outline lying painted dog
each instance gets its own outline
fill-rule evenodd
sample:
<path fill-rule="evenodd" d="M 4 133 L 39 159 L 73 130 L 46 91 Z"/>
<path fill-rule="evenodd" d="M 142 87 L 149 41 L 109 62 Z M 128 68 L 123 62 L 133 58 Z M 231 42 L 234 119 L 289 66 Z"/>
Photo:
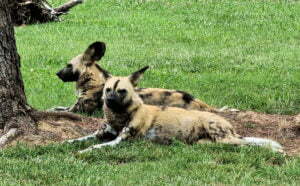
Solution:
<path fill-rule="evenodd" d="M 134 87 L 142 74 L 148 67 L 145 67 L 137 73 L 134 73 L 127 77 L 109 77 L 104 87 L 103 97 L 104 103 L 103 107 L 105 118 L 108 123 L 92 135 L 70 141 L 68 142 L 81 141 L 93 137 L 101 137 L 106 134 L 110 133 L 117 136 L 115 139 L 109 142 L 92 146 L 80 152 L 85 152 L 107 146 L 114 146 L 129 138 L 143 137 L 152 141 L 163 144 L 170 144 L 174 138 L 189 144 L 198 143 L 206 143 L 211 142 L 231 144 L 242 145 L 257 145 L 268 146 L 275 151 L 282 151 L 282 146 L 277 142 L 267 139 L 248 137 L 242 137 L 236 133 L 232 125 L 223 118 L 213 113 L 166 106 L 156 106 L 144 104 L 141 98 L 136 92 Z"/>
<path fill-rule="evenodd" d="M 76 90 L 78 99 L 74 105 L 70 107 L 57 107 L 52 110 L 59 111 L 82 112 L 91 114 L 96 110 L 102 109 L 103 102 L 102 99 L 104 84 L 111 76 L 109 72 L 99 66 L 96 62 L 100 60 L 104 55 L 106 50 L 106 46 L 104 42 L 94 42 L 88 47 L 84 53 L 77 56 L 70 61 L 64 68 L 57 72 L 57 76 L 64 82 L 76 82 Z M 196 99 L 191 95 L 185 92 L 181 91 L 158 88 L 136 88 L 137 84 L 134 84 L 135 90 L 142 99 L 144 103 L 152 105 L 171 106 L 189 109 L 207 111 L 215 111 L 216 109 L 197 99 Z M 137 75 L 141 74 L 146 69 L 141 69 L 141 70 L 134 73 Z"/>

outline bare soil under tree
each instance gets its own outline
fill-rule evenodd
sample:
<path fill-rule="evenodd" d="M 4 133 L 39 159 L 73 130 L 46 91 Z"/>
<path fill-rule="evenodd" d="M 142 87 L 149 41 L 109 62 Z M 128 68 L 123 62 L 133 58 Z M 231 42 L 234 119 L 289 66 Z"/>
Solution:
<path fill-rule="evenodd" d="M 267 114 L 250 111 L 232 112 L 228 111 L 229 112 L 218 113 L 231 122 L 241 136 L 252 136 L 273 139 L 281 143 L 284 147 L 285 152 L 289 155 L 300 155 L 300 115 L 287 115 Z M 7 146 L 15 145 L 18 141 L 24 143 L 30 146 L 33 145 L 46 145 L 50 143 L 59 143 L 68 139 L 77 138 L 94 132 L 100 125 L 104 123 L 104 120 L 100 118 L 83 118 L 79 122 L 79 120 L 53 119 L 44 119 L 38 123 L 38 131 L 36 134 L 24 135 L 20 136 Z"/>

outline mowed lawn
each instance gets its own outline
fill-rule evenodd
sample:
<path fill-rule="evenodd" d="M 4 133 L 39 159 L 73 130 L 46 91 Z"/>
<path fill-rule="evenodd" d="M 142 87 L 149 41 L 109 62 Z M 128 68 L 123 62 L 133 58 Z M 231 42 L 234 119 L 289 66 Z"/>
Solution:
<path fill-rule="evenodd" d="M 73 57 L 84 51 L 89 44 L 97 40 L 107 42 L 107 51 L 99 64 L 115 75 L 126 75 L 143 66 L 150 65 L 151 69 L 145 73 L 139 87 L 158 87 L 182 90 L 192 93 L 196 97 L 215 107 L 227 106 L 240 109 L 280 114 L 295 114 L 300 113 L 300 3 L 291 1 L 275 1 L 187 0 L 88 0 L 72 10 L 69 14 L 62 17 L 62 22 L 16 28 L 16 35 L 18 50 L 21 57 L 23 78 L 29 103 L 39 109 L 46 109 L 55 106 L 68 106 L 75 103 L 74 84 L 61 82 L 54 74 L 60 69 Z M 74 152 L 97 142 L 93 141 L 74 145 L 52 145 L 44 147 L 29 148 L 21 145 L 0 152 L 0 184 L 46 184 L 91 185 L 96 184 L 117 185 L 197 185 L 206 183 L 211 184 L 300 184 L 300 158 L 283 156 L 264 149 L 253 147 L 240 148 L 227 145 L 198 145 L 188 146 L 178 142 L 170 146 L 162 146 L 143 141 L 137 142 L 127 142 L 113 149 L 107 148 L 79 156 Z M 65 0 L 51 0 L 51 4 L 60 5 Z"/>

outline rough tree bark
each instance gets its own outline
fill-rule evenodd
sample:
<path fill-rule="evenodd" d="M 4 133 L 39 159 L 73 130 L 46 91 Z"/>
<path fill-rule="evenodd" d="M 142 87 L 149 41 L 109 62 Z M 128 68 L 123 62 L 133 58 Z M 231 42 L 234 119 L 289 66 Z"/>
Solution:
<path fill-rule="evenodd" d="M 17 52 L 16 43 L 14 33 L 13 22 L 11 18 L 11 12 L 10 5 L 19 0 L 0 0 L 0 148 L 4 146 L 19 135 L 21 134 L 26 135 L 39 135 L 39 130 L 37 126 L 37 121 L 50 119 L 55 120 L 65 119 L 75 121 L 82 121 L 83 117 L 74 113 L 64 112 L 48 112 L 35 110 L 27 104 L 22 77 L 20 69 L 21 65 L 20 62 L 20 58 Z"/>
<path fill-rule="evenodd" d="M 8 3 L 12 0 L 1 0 L 0 3 L 0 129 L 3 129 L 5 135 L 0 136 L 0 147 L 13 137 L 21 133 L 34 133 L 37 131 L 35 121 L 31 115 L 30 116 L 31 107 L 27 105 L 26 97 L 24 90 L 23 82 L 20 70 L 20 58 L 17 52 L 16 44 L 14 36 L 14 30 L 8 6 Z"/>

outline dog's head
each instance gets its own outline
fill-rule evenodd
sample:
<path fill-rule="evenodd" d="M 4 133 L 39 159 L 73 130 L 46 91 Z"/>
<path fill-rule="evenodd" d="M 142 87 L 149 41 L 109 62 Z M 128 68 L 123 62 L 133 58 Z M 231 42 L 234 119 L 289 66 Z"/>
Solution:
<path fill-rule="evenodd" d="M 141 102 L 141 100 L 137 94 L 135 93 L 134 88 L 137 84 L 139 80 L 142 76 L 145 71 L 150 67 L 148 66 L 145 67 L 137 71 L 126 77 L 110 77 L 105 84 L 104 88 L 103 99 L 105 104 L 108 108 L 114 112 L 119 113 L 126 112 L 131 105 L 134 104 L 136 100 L 140 100 L 138 101 Z"/>
<path fill-rule="evenodd" d="M 67 66 L 62 69 L 58 72 L 57 71 L 57 75 L 62 81 L 67 82 L 69 82 L 78 81 L 79 77 L 85 72 L 88 70 L 86 69 L 91 69 L 94 67 L 99 69 L 99 66 L 95 63 L 98 61 L 103 57 L 105 53 L 106 47 L 105 43 L 97 41 L 97 42 L 92 43 L 86 50 L 83 54 L 77 56 L 70 61 L 67 65 Z M 110 74 L 106 74 L 105 75 L 106 71 L 102 71 L 100 72 L 104 73 L 104 77 L 110 76 L 108 75 Z M 100 70 L 102 70 L 101 67 Z"/>

